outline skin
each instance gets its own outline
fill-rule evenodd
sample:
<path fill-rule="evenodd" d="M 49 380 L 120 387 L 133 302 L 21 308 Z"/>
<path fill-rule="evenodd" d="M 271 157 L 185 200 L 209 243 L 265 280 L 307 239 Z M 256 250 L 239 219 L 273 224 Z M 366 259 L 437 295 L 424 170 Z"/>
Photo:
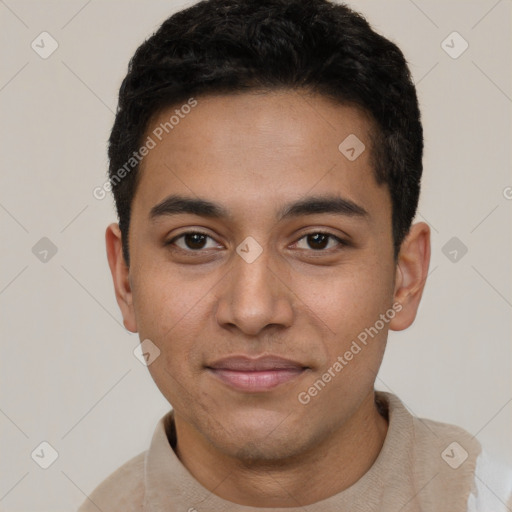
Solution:
<path fill-rule="evenodd" d="M 387 433 L 387 421 L 378 413 L 374 403 L 374 382 L 384 353 L 388 330 L 404 330 L 414 321 L 423 290 L 430 260 L 430 230 L 425 223 L 413 224 L 396 261 L 393 256 L 390 195 L 387 187 L 376 184 L 370 160 L 370 120 L 358 109 L 333 103 L 324 97 L 287 90 L 270 92 L 198 97 L 198 105 L 143 159 L 140 181 L 133 202 L 129 237 L 130 267 L 123 260 L 118 224 L 109 225 L 106 236 L 108 258 L 125 327 L 158 346 L 162 354 L 148 367 L 158 387 L 174 408 L 177 437 L 177 455 L 192 475 L 205 487 L 224 499 L 243 505 L 265 507 L 294 507 L 319 501 L 347 489 L 369 470 L 379 453 Z M 249 394 L 229 387 L 205 368 L 214 361 L 233 354 L 253 357 L 272 354 L 297 361 L 309 368 L 297 377 L 269 391 Z M 298 401 L 298 394 L 311 386 L 347 350 L 360 332 L 373 325 L 396 302 L 403 308 L 306 406 Z M 368 211 L 366 217 L 329 213 L 306 214 L 279 220 L 278 213 L 284 205 L 310 197 L 338 196 L 350 200 Z M 210 218 L 188 213 L 150 218 L 150 210 L 172 194 L 219 203 L 230 215 L 225 218 Z M 349 161 L 337 147 L 351 133 L 366 144 L 366 150 L 354 161 Z M 235 250 L 248 235 L 254 238 L 264 251 L 253 263 L 247 263 Z M 183 237 L 168 246 L 164 243 L 184 233 L 198 230 L 212 238 L 202 239 L 206 247 L 193 250 Z M 319 249 L 306 235 L 325 231 L 347 243 L 328 238 L 327 247 Z M 147 134 L 173 114 L 174 106 L 153 119 Z"/>

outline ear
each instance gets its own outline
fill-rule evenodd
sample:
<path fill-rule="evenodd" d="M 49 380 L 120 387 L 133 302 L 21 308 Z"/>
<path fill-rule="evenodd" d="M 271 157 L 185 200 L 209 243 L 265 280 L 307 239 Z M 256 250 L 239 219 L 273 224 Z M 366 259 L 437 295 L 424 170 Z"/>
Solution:
<path fill-rule="evenodd" d="M 398 257 L 395 278 L 394 301 L 400 303 L 402 308 L 390 322 L 390 329 L 397 331 L 405 329 L 413 323 L 419 306 L 428 273 L 431 252 L 430 247 L 430 228 L 426 223 L 421 222 L 412 225 L 408 234 L 402 243 Z"/>
<path fill-rule="evenodd" d="M 122 250 L 122 236 L 117 222 L 108 226 L 105 236 L 108 261 L 113 280 L 117 302 L 122 313 L 124 326 L 131 332 L 137 332 L 137 328 L 133 306 L 131 286 L 129 276 L 129 268 L 125 262 Z"/>

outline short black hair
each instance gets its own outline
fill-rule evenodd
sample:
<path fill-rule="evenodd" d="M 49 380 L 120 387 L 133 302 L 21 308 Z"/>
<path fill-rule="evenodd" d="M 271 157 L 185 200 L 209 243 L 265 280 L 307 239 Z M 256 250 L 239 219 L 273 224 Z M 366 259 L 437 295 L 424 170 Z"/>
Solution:
<path fill-rule="evenodd" d="M 161 111 L 193 97 L 210 94 L 234 94 L 257 90 L 292 89 L 318 93 L 341 104 L 357 106 L 369 115 L 375 126 L 371 146 L 372 163 L 377 184 L 387 184 L 392 202 L 392 229 L 395 258 L 415 216 L 419 198 L 422 169 L 423 135 L 416 91 L 404 56 L 396 45 L 374 31 L 363 17 L 345 5 L 325 0 L 204 0 L 169 17 L 154 34 L 139 47 L 129 63 L 128 72 L 120 87 L 118 107 L 109 142 L 109 177 L 115 200 L 123 242 L 124 261 L 129 265 L 129 250 L 128 239 L 132 201 L 137 188 L 139 164 L 136 160 L 126 173 L 126 164 L 141 145 L 151 119 Z"/>

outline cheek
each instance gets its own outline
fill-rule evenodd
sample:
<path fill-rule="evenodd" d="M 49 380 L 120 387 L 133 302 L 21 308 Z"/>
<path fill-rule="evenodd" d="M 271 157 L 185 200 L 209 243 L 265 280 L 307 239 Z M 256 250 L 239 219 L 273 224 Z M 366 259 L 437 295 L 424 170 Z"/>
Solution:
<path fill-rule="evenodd" d="M 160 354 L 147 368 L 161 392 L 174 407 L 186 407 L 187 403 L 198 401 L 194 389 L 189 383 L 195 382 L 197 369 L 200 365 L 194 350 L 202 336 L 200 331 L 204 326 L 205 319 L 204 308 L 207 303 L 208 294 L 205 298 L 205 287 L 185 286 L 169 273 L 164 272 L 160 269 L 146 269 L 137 282 L 134 293 L 134 305 L 141 340 L 149 339 L 160 349 Z"/>
<path fill-rule="evenodd" d="M 393 275 L 390 266 L 375 264 L 371 265 L 365 264 L 354 264 L 336 268 L 330 275 L 311 286 L 311 280 L 298 278 L 294 286 L 298 296 L 305 298 L 305 302 L 313 315 L 328 327 L 330 333 L 338 340 L 339 348 L 343 347 L 346 342 L 358 335 L 360 331 L 374 324 L 379 318 L 380 314 L 385 313 L 391 305 L 393 294 Z"/>
<path fill-rule="evenodd" d="M 148 368 L 157 385 L 169 401 L 173 398 L 168 393 L 174 394 L 187 368 L 186 361 L 190 347 L 196 337 L 194 330 L 194 315 L 195 311 L 192 305 L 195 297 L 190 295 L 190 291 L 179 287 L 162 272 L 144 272 L 134 288 L 134 308 L 141 341 L 148 339 L 160 350 L 159 356 Z"/>
<path fill-rule="evenodd" d="M 146 265 L 138 267 L 134 273 L 132 287 L 134 308 L 141 337 L 154 338 L 162 341 L 179 329 L 181 325 L 190 321 L 201 307 L 201 300 L 205 295 L 205 290 L 209 288 L 195 286 L 193 282 L 184 283 L 185 280 L 181 273 L 164 261 L 161 261 L 157 264 Z M 152 261 L 148 256 L 147 260 Z"/>
<path fill-rule="evenodd" d="M 202 276 L 198 273 L 186 276 L 175 268 L 171 269 L 163 262 L 158 265 L 147 266 L 138 270 L 134 278 L 133 292 L 135 313 L 141 340 L 150 339 L 161 351 L 157 367 L 149 369 L 156 371 L 160 366 L 177 376 L 188 371 L 195 371 L 202 363 L 197 347 L 207 342 L 207 334 L 213 327 L 214 318 L 210 312 L 214 309 L 215 293 L 215 284 L 218 280 L 211 274 Z"/>

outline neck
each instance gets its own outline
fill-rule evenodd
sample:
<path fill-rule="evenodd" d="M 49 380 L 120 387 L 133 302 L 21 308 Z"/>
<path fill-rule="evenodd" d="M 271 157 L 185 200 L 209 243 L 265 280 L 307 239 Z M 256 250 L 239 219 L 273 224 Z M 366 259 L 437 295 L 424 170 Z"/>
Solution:
<path fill-rule="evenodd" d="M 380 415 L 375 404 L 373 391 L 365 399 L 354 415 L 329 436 L 307 452 L 298 457 L 272 465 L 248 464 L 218 451 L 195 431 L 188 428 L 180 428 L 180 419 L 175 417 L 178 434 L 178 442 L 175 450 L 178 457 L 186 468 L 203 487 L 209 489 L 222 499 L 246 506 L 270 508 L 293 507 L 306 506 L 330 497 L 343 491 L 359 480 L 372 466 L 381 450 L 387 431 L 387 420 Z"/>

